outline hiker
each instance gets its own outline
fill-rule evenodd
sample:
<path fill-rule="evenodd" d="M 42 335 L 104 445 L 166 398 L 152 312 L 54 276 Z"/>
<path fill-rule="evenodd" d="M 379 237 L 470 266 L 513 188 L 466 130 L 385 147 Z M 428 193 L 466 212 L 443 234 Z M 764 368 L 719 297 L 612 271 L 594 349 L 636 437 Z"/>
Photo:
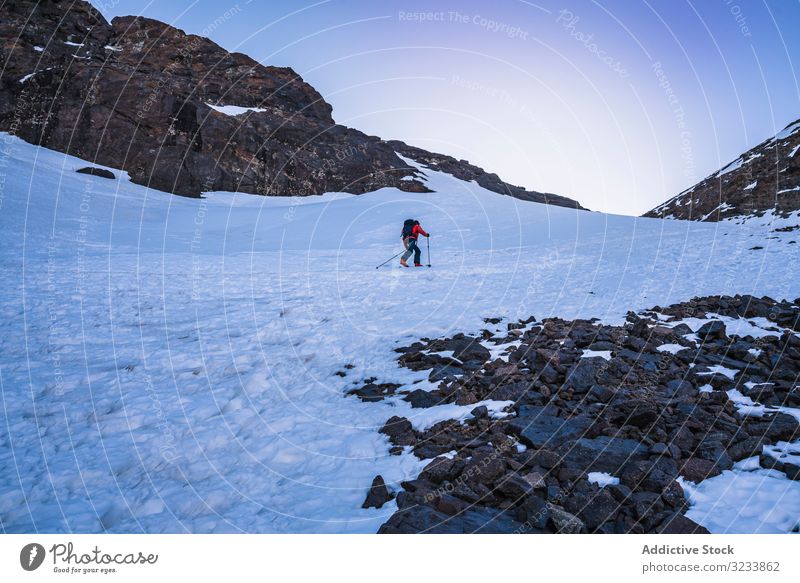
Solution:
<path fill-rule="evenodd" d="M 430 237 L 429 233 L 425 232 L 420 225 L 419 221 L 412 219 L 407 219 L 404 223 L 401 236 L 406 250 L 401 257 L 400 264 L 405 267 L 409 267 L 407 261 L 413 252 L 414 256 L 414 263 L 415 267 L 421 267 L 421 251 L 417 244 L 417 239 L 420 234 L 426 237 Z"/>

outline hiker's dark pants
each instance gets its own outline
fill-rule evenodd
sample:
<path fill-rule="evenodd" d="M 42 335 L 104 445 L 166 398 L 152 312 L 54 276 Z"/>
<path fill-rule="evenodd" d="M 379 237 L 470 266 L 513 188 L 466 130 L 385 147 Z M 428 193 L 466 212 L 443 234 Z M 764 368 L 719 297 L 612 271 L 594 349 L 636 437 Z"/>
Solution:
<path fill-rule="evenodd" d="M 417 239 L 413 238 L 407 238 L 404 242 L 406 249 L 402 256 L 403 260 L 407 261 L 410 256 L 414 253 L 414 264 L 421 264 L 421 251 L 417 245 Z"/>

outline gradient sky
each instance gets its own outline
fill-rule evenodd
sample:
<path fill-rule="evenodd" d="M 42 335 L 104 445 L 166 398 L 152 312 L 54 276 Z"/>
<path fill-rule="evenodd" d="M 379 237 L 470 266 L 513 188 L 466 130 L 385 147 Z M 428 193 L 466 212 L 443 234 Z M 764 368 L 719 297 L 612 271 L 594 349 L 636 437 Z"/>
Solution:
<path fill-rule="evenodd" d="M 464 158 L 518 185 L 573 197 L 592 210 L 639 215 L 707 176 L 800 116 L 800 90 L 795 63 L 800 63 L 800 1 L 788 0 L 770 2 L 739 0 L 622 0 L 452 1 L 448 2 L 343 0 L 314 1 L 200 0 L 94 0 L 106 17 L 139 14 L 165 21 L 188 32 L 207 36 L 228 50 L 243 52 L 266 64 L 292 67 L 333 105 L 335 120 L 366 132 Z"/>

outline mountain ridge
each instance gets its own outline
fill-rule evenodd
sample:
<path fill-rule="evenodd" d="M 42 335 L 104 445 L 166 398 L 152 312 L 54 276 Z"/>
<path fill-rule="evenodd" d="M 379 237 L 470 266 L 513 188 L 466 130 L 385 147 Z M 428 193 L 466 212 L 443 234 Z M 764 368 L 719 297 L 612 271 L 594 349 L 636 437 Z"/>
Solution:
<path fill-rule="evenodd" d="M 0 46 L 6 66 L 0 85 L 0 131 L 7 131 L 29 142 L 127 171 L 133 182 L 180 195 L 195 197 L 206 191 L 222 190 L 267 195 L 307 195 L 338 191 L 359 194 L 390 186 L 409 192 L 424 192 L 428 189 L 418 177 L 418 170 L 402 160 L 396 151 L 398 147 L 419 157 L 447 159 L 452 172 L 478 177 L 496 192 L 527 200 L 577 208 L 584 208 L 570 198 L 531 191 L 509 184 L 469 163 L 370 135 L 334 122 L 331 105 L 291 68 L 262 65 L 245 54 L 227 51 L 206 37 L 191 34 L 154 19 L 138 16 L 114 17 L 110 23 L 89 3 L 23 0 L 1 7 Z"/>
<path fill-rule="evenodd" d="M 762 216 L 771 211 L 780 218 L 800 210 L 800 159 L 796 155 L 800 147 L 800 118 L 787 125 L 784 129 L 750 149 L 716 172 L 646 213 L 643 217 L 681 219 L 711 222 L 738 217 Z"/>

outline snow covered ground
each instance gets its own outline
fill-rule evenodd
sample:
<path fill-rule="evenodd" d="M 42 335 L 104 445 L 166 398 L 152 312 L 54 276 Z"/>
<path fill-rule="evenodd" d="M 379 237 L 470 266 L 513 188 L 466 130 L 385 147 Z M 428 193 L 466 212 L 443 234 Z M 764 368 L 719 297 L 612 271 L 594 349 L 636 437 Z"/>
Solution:
<path fill-rule="evenodd" d="M 800 482 L 788 480 L 785 474 L 776 470 L 759 468 L 757 458 L 749 458 L 735 465 L 734 469 L 726 471 L 697 485 L 682 480 L 682 486 L 691 506 L 685 516 L 705 526 L 711 533 L 749 534 L 797 532 L 798 518 L 800 514 Z"/>
<path fill-rule="evenodd" d="M 377 430 L 393 414 L 423 425 L 438 412 L 411 408 L 397 399 L 368 404 L 343 394 L 366 378 L 409 384 L 423 377 L 397 366 L 393 348 L 420 338 L 481 329 L 484 317 L 597 317 L 618 324 L 627 312 L 713 293 L 748 293 L 783 298 L 800 297 L 798 250 L 792 232 L 773 234 L 763 224 L 701 223 L 614 216 L 521 202 L 428 170 L 432 194 L 408 194 L 391 188 L 360 196 L 335 193 L 306 199 L 213 193 L 201 200 L 176 197 L 131 184 L 119 170 L 115 181 L 73 172 L 86 162 L 26 144 L 3 133 L 0 137 L 0 310 L 0 397 L 0 524 L 4 531 L 89 532 L 373 532 L 397 507 L 392 503 L 379 510 L 360 508 L 374 475 L 382 474 L 390 488 L 425 465 L 411 454 L 388 456 L 389 443 Z M 407 217 L 417 217 L 431 233 L 432 268 L 402 269 L 394 262 L 376 271 L 375 266 L 399 250 L 399 229 Z"/>
<path fill-rule="evenodd" d="M 761 467 L 758 455 L 735 463 L 732 469 L 696 484 L 679 478 L 690 506 L 686 516 L 713 532 L 733 534 L 798 532 L 800 526 L 800 481 L 790 480 L 784 472 Z M 712 320 L 723 321 L 727 335 L 758 338 L 769 336 L 779 336 L 786 330 L 765 318 L 734 318 L 708 313 L 705 318 L 685 318 L 661 324 L 673 327 L 682 323 L 688 325 L 695 332 Z M 736 389 L 729 389 L 726 394 L 741 416 L 764 417 L 778 412 L 793 416 L 800 421 L 800 409 L 783 406 L 766 406 L 755 402 Z M 800 463 L 800 441 L 791 443 L 783 442 L 761 448 L 763 452 L 785 462 Z M 733 381 L 739 371 L 719 365 L 704 365 L 709 372 L 702 372 L 698 375 L 721 374 Z M 675 344 L 664 344 L 656 350 L 675 353 L 685 347 Z M 713 392 L 713 386 L 707 384 L 698 388 L 700 392 Z M 745 382 L 745 386 L 752 388 L 755 383 Z M 759 349 L 749 349 L 757 354 Z M 685 338 L 696 335 L 688 333 Z"/>

